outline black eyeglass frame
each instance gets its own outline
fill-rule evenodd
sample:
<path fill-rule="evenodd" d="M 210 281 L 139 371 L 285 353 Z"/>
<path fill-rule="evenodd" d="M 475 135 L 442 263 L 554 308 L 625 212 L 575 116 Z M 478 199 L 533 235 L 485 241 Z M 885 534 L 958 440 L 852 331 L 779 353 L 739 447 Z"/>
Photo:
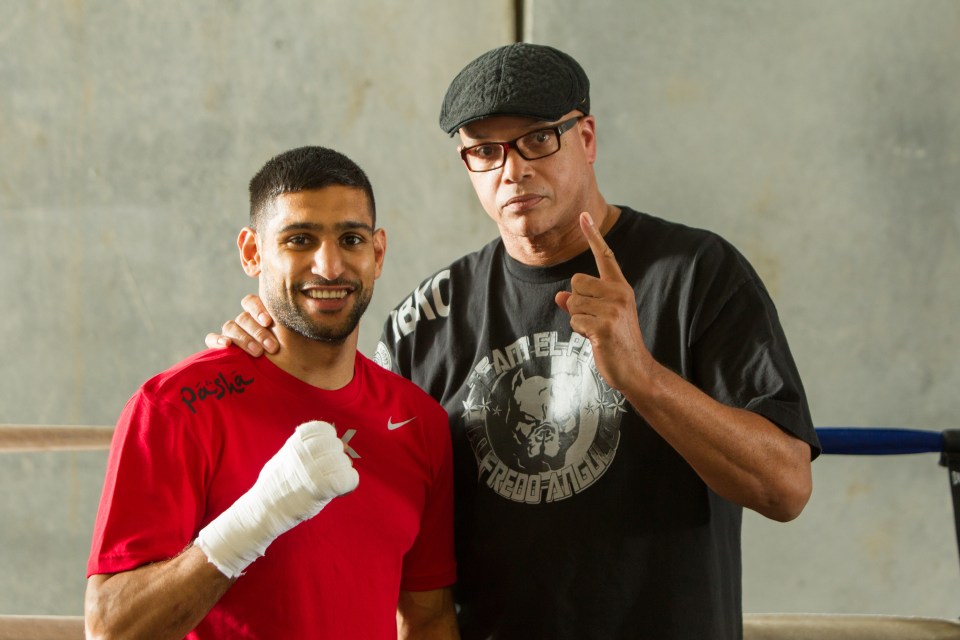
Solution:
<path fill-rule="evenodd" d="M 561 137 L 563 133 L 571 129 L 584 116 L 580 115 L 571 118 L 551 127 L 546 127 L 528 132 L 509 141 L 501 142 L 488 142 L 460 148 L 459 153 L 468 171 L 477 173 L 495 170 L 503 167 L 506 161 L 507 155 L 511 148 L 516 151 L 519 156 L 525 160 L 530 161 L 548 157 L 558 152 L 561 147 Z M 557 148 L 549 153 L 544 155 L 533 157 L 528 157 L 517 147 L 516 142 L 528 136 L 546 131 L 555 133 L 557 141 Z M 485 169 L 472 169 L 466 156 L 470 150 L 480 147 L 498 145 L 504 150 L 498 165 Z"/>

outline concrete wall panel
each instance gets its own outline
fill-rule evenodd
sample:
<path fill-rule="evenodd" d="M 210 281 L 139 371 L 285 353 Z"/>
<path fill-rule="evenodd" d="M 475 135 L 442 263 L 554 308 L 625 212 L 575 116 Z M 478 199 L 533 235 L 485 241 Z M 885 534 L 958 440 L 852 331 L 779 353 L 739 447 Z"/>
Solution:
<path fill-rule="evenodd" d="M 324 1 L 78 2 L 1 2 L 0 38 L 0 304 L 6 311 L 0 321 L 0 424 L 113 424 L 127 398 L 148 377 L 203 347 L 203 336 L 239 311 L 239 298 L 256 287 L 241 271 L 234 239 L 247 219 L 247 182 L 271 155 L 303 144 L 320 144 L 341 150 L 361 164 L 373 180 L 379 206 L 378 221 L 389 233 L 387 265 L 361 332 L 362 349 L 371 354 L 383 318 L 422 278 L 495 234 L 476 202 L 451 143 L 436 124 L 443 92 L 463 61 L 514 37 L 513 6 L 507 0 L 479 3 Z M 0 454 L 0 613 L 79 614 L 82 607 L 85 562 L 106 459 L 105 453 Z"/>
<path fill-rule="evenodd" d="M 960 305 L 960 117 L 960 5 L 950 1 L 881 0 L 773 2 L 731 0 L 650 2 L 531 0 L 527 39 L 566 49 L 581 61 L 592 80 L 592 107 L 598 119 L 598 175 L 607 199 L 692 225 L 714 229 L 735 243 L 755 265 L 774 297 L 806 385 L 816 425 L 900 426 L 939 431 L 958 427 L 960 372 L 956 320 Z M 744 604 L 748 611 L 872 612 L 956 617 L 960 574 L 946 471 L 931 454 L 897 458 L 826 457 L 815 463 L 815 496 L 799 521 L 783 526 L 746 514 Z"/>

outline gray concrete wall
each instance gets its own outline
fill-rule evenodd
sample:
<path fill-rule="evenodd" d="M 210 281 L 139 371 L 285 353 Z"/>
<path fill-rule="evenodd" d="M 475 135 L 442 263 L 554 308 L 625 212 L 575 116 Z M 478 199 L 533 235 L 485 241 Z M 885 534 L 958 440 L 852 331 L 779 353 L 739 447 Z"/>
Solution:
<path fill-rule="evenodd" d="M 233 240 L 246 215 L 246 182 L 271 154 L 310 142 L 344 150 L 368 170 L 377 190 L 380 221 L 389 234 L 388 263 L 361 335 L 361 348 L 370 353 L 386 311 L 428 273 L 493 236 L 495 230 L 480 209 L 436 117 L 446 83 L 467 60 L 513 37 L 511 2 L 251 2 L 139 3 L 0 0 L 0 306 L 0 423 L 112 424 L 128 396 L 146 378 L 201 347 L 203 335 L 236 311 L 238 298 L 255 287 L 240 271 Z M 752 260 L 772 291 L 803 374 L 817 424 L 909 426 L 937 430 L 957 426 L 958 348 L 951 318 L 960 310 L 960 110 L 960 5 L 950 0 L 693 1 L 655 2 L 527 0 L 527 39 L 565 48 L 581 60 L 591 77 L 601 145 L 598 171 L 607 199 L 724 234 Z M 781 526 L 747 514 L 745 529 L 745 605 L 748 611 L 880 612 L 955 617 L 960 574 L 946 474 L 930 454 L 891 459 L 826 457 L 815 463 L 815 494 L 797 522 Z M 104 453 L 0 453 L 0 613 L 80 613 L 85 559 L 105 460 Z"/>
<path fill-rule="evenodd" d="M 590 76 L 600 144 L 598 175 L 608 199 L 696 226 L 714 229 L 735 243 L 755 265 L 773 294 L 805 382 L 816 424 L 900 426 L 934 430 L 960 427 L 960 368 L 956 318 L 960 310 L 960 24 L 960 4 L 951 0 L 740 1 L 730 0 L 652 2 L 533 0 L 528 39 L 565 48 L 581 61 Z M 875 612 L 956 617 L 960 612 L 960 569 L 946 472 L 932 454 L 889 458 L 824 457 L 814 464 L 815 495 L 801 519 L 783 526 L 748 513 L 745 518 L 744 605 L 747 611 Z"/>
<path fill-rule="evenodd" d="M 366 168 L 377 191 L 379 223 L 388 230 L 388 265 L 361 331 L 365 351 L 371 354 L 383 318 L 424 276 L 495 234 L 475 200 L 451 141 L 438 128 L 437 117 L 443 92 L 464 61 L 514 37 L 511 2 L 329 1 L 72 2 L 0 0 L 0 307 L 7 309 L 0 320 L 0 423 L 113 424 L 127 398 L 145 379 L 203 347 L 203 336 L 239 310 L 239 298 L 257 288 L 241 271 L 234 240 L 247 218 L 247 182 L 274 153 L 305 144 L 322 144 L 344 151 Z M 80 613 L 85 563 L 106 458 L 105 453 L 0 454 L 0 613 Z"/>

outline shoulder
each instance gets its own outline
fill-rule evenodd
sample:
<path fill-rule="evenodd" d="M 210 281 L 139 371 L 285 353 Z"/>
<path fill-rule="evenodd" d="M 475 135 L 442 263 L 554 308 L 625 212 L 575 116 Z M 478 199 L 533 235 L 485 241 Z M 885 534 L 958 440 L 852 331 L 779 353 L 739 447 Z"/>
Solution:
<path fill-rule="evenodd" d="M 502 250 L 502 242 L 498 238 L 477 251 L 462 257 L 424 279 L 392 310 L 384 325 L 384 335 L 391 344 L 411 334 L 425 321 L 435 329 L 439 329 L 438 324 L 431 321 L 447 319 L 456 308 L 461 313 L 467 313 L 469 308 L 468 299 L 484 294 L 485 288 L 475 284 L 483 280 Z"/>
<path fill-rule="evenodd" d="M 621 216 L 617 223 L 612 230 L 613 238 L 617 240 L 624 238 L 635 240 L 646 237 L 648 243 L 659 243 L 667 242 L 669 246 L 683 246 L 696 248 L 700 247 L 705 248 L 713 246 L 733 246 L 716 232 L 710 230 L 685 224 L 635 210 L 628 207 L 620 206 Z"/>
<path fill-rule="evenodd" d="M 139 395 L 155 401 L 159 401 L 174 396 L 179 399 L 183 390 L 217 385 L 217 381 L 223 379 L 234 383 L 238 379 L 247 379 L 252 376 L 253 358 L 238 348 L 233 346 L 223 349 L 208 349 L 194 354 L 150 378 L 139 388 Z"/>
<path fill-rule="evenodd" d="M 622 217 L 611 231 L 610 244 L 615 253 L 626 256 L 634 256 L 648 262 L 673 262 L 682 268 L 708 271 L 724 267 L 751 270 L 745 257 L 730 241 L 713 231 L 672 221 L 625 207 L 621 207 Z"/>
<path fill-rule="evenodd" d="M 194 354 L 152 377 L 140 386 L 127 402 L 118 420 L 116 441 L 125 443 L 124 447 L 146 448 L 176 456 L 189 449 L 197 451 L 209 450 L 220 422 L 206 409 L 218 403 L 210 401 L 244 390 L 254 379 L 251 357 L 238 348 L 232 347 L 226 349 L 211 349 Z"/>
<path fill-rule="evenodd" d="M 408 379 L 384 367 L 378 360 L 369 358 L 358 352 L 358 360 L 370 382 L 371 386 L 388 389 L 399 394 L 411 402 L 421 405 L 430 406 L 443 411 L 442 406 L 419 386 Z"/>

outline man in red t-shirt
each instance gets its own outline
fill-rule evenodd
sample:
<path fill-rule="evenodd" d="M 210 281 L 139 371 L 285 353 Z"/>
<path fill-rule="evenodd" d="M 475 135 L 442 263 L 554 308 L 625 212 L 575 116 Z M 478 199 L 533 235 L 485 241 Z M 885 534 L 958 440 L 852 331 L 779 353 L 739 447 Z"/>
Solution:
<path fill-rule="evenodd" d="M 357 351 L 358 325 L 381 271 L 386 245 L 385 232 L 375 227 L 375 204 L 369 180 L 358 166 L 340 153 L 319 147 L 303 147 L 273 157 L 250 182 L 250 226 L 240 231 L 238 245 L 245 273 L 259 279 L 259 294 L 277 322 L 274 335 L 283 348 L 278 355 L 258 360 L 235 348 L 198 353 L 146 382 L 126 404 L 114 436 L 88 564 L 86 627 L 92 637 L 117 634 L 155 638 L 394 638 L 398 635 L 458 638 L 450 586 L 454 581 L 451 450 L 447 414 L 440 405 L 412 383 L 378 366 Z"/>

